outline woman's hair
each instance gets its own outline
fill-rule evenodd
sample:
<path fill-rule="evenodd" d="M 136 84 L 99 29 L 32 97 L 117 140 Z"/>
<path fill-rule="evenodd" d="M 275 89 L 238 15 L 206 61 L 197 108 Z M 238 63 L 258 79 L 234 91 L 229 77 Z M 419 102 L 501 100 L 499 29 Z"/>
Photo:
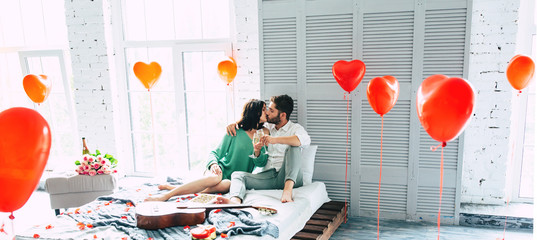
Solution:
<path fill-rule="evenodd" d="M 265 102 L 260 100 L 254 99 L 250 99 L 244 106 L 243 110 L 242 117 L 237 123 L 240 128 L 246 131 L 253 129 L 259 129 L 263 127 L 263 126 L 264 125 L 259 123 L 261 115 L 263 111 L 266 106 Z"/>

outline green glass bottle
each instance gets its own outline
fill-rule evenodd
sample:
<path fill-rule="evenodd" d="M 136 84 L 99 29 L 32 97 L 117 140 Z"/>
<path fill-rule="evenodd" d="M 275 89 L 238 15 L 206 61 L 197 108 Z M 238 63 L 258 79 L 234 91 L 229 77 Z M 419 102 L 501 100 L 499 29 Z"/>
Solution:
<path fill-rule="evenodd" d="M 82 137 L 83 149 L 82 153 L 83 155 L 88 154 L 90 154 L 90 152 L 87 146 L 86 142 L 85 137 Z"/>

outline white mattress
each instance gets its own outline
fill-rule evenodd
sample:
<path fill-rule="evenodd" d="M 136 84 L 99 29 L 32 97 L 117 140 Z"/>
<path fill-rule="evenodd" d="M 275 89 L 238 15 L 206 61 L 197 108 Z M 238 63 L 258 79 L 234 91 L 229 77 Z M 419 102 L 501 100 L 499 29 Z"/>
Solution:
<path fill-rule="evenodd" d="M 283 190 L 248 190 L 244 203 L 249 204 L 269 207 L 277 209 L 279 213 L 268 216 L 262 215 L 252 208 L 245 209 L 250 212 L 258 219 L 265 219 L 275 224 L 279 229 L 279 239 L 289 239 L 302 229 L 313 214 L 318 209 L 326 202 L 331 201 L 328 197 L 325 185 L 321 182 L 314 182 L 306 186 L 295 188 L 293 192 L 294 202 L 288 203 L 281 203 L 280 198 Z M 38 233 L 42 239 L 93 239 L 95 234 L 100 239 L 120 239 L 127 236 L 122 232 L 117 230 L 113 227 L 109 226 L 98 227 L 81 231 L 77 227 L 75 222 L 70 218 L 66 216 L 58 216 L 56 220 L 51 224 L 55 227 L 49 230 L 45 230 L 45 225 L 35 226 L 21 234 L 17 235 L 14 239 L 34 239 L 33 234 Z M 229 238 L 231 239 L 275 239 L 269 236 L 236 235 Z"/>
<path fill-rule="evenodd" d="M 279 229 L 279 239 L 289 239 L 302 229 L 314 213 L 326 202 L 331 201 L 329 200 L 324 182 L 314 182 L 310 184 L 293 190 L 293 196 L 294 202 L 288 203 L 281 203 L 280 198 L 283 190 L 248 190 L 244 202 L 246 204 L 264 206 L 274 208 L 279 211 L 277 214 L 266 216 L 259 214 L 256 210 L 248 209 L 255 216 L 254 219 L 265 219 L 277 225 Z M 266 236 L 261 237 L 248 235 L 236 235 L 229 239 L 272 239 L 272 237 Z"/>

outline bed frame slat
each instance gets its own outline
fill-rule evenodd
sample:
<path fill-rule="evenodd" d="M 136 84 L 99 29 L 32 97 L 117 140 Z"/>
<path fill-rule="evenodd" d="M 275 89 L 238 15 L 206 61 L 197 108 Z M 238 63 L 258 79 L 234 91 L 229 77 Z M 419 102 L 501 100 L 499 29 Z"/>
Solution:
<path fill-rule="evenodd" d="M 301 240 L 309 240 L 313 239 L 318 240 L 328 240 L 330 237 L 343 222 L 345 218 L 345 208 L 347 207 L 344 202 L 331 201 L 324 204 L 317 210 L 306 224 L 306 226 L 291 239 Z"/>

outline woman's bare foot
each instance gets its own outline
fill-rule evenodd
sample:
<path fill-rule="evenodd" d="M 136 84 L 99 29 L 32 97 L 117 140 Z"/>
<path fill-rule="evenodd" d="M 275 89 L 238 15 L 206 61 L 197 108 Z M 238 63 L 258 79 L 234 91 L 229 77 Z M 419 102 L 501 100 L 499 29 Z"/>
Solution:
<path fill-rule="evenodd" d="M 164 195 L 158 195 L 160 196 L 155 196 L 149 197 L 144 200 L 145 202 L 150 201 L 159 201 L 163 202 L 168 200 L 170 198 L 168 198 Z"/>
<path fill-rule="evenodd" d="M 224 197 L 218 196 L 215 201 L 214 203 L 217 204 L 241 204 L 241 200 L 239 198 L 235 197 L 233 197 L 229 199 Z"/>
<path fill-rule="evenodd" d="M 292 194 L 292 190 L 293 189 L 289 190 L 284 189 L 282 194 L 281 201 L 283 203 L 289 202 L 293 202 Z"/>
<path fill-rule="evenodd" d="M 175 187 L 171 185 L 167 185 L 163 184 L 162 185 L 158 185 L 158 189 L 161 190 L 173 190 Z"/>

